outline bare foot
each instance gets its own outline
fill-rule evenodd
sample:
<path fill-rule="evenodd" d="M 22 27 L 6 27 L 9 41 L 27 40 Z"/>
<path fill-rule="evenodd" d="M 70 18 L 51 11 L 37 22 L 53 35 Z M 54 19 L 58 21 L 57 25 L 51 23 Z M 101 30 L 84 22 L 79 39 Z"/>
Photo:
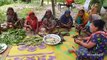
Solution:
<path fill-rule="evenodd" d="M 77 51 L 74 49 L 69 49 L 68 52 L 71 53 L 75 53 Z"/>

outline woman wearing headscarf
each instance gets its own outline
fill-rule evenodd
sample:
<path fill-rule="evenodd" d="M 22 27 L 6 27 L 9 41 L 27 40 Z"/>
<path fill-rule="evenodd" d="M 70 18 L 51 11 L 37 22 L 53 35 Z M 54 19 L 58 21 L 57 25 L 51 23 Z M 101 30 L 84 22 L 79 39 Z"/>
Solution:
<path fill-rule="evenodd" d="M 76 24 L 82 25 L 81 24 L 84 26 L 87 24 L 89 17 L 88 13 L 86 13 L 82 8 L 81 10 L 79 10 L 77 15 L 75 19 Z"/>
<path fill-rule="evenodd" d="M 60 19 L 61 25 L 59 25 L 63 28 L 65 28 L 69 31 L 71 28 L 73 24 L 73 19 L 71 15 L 69 14 L 71 13 L 70 10 L 66 10 L 64 14 L 62 15 Z"/>
<path fill-rule="evenodd" d="M 51 10 L 49 9 L 47 10 L 46 11 L 44 17 L 43 15 L 42 21 L 46 19 L 54 19 L 54 17 Z"/>
<path fill-rule="evenodd" d="M 52 13 L 51 10 L 47 10 L 43 18 L 42 17 L 43 25 L 44 29 L 45 28 L 47 32 L 52 33 L 53 29 L 54 30 L 56 26 L 56 21 L 55 21 Z"/>
<path fill-rule="evenodd" d="M 75 19 L 76 27 L 77 31 L 78 30 L 80 36 L 81 30 L 82 29 L 83 29 L 87 23 L 89 19 L 89 15 L 82 9 L 80 10 L 79 10 L 77 15 Z"/>
<path fill-rule="evenodd" d="M 34 33 L 38 33 L 38 18 L 36 17 L 34 12 L 29 12 L 28 16 L 26 18 L 25 24 L 24 25 L 26 29 L 26 31 L 33 31 Z"/>

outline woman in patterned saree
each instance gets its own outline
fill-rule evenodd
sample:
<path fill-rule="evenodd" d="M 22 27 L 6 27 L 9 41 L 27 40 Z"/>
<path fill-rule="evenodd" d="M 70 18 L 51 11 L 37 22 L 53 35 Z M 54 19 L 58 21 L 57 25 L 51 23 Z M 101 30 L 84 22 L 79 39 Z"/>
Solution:
<path fill-rule="evenodd" d="M 104 32 L 103 29 L 105 22 L 102 20 L 96 20 L 92 22 L 90 26 L 90 30 L 92 33 L 90 37 L 84 38 L 83 39 L 87 41 L 85 42 L 81 41 L 77 39 L 76 38 L 75 43 L 79 44 L 80 46 L 79 50 L 76 51 L 77 55 L 77 59 L 80 60 L 104 60 L 104 56 L 107 52 L 107 39 L 102 33 L 97 34 L 99 33 L 96 33 L 100 31 L 101 32 L 101 31 Z"/>

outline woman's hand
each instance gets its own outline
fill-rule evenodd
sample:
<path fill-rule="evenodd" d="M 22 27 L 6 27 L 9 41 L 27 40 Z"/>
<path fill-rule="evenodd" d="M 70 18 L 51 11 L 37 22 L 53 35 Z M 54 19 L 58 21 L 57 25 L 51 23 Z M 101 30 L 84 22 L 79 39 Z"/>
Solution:
<path fill-rule="evenodd" d="M 77 39 L 73 41 L 76 43 L 79 44 L 83 41 L 80 41 Z"/>
<path fill-rule="evenodd" d="M 26 25 L 31 29 L 32 31 L 32 27 L 30 25 Z"/>

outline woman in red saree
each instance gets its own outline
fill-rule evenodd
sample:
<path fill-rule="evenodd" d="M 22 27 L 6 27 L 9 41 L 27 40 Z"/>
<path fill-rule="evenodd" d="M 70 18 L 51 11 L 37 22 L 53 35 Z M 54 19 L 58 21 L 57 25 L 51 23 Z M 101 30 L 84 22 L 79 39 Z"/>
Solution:
<path fill-rule="evenodd" d="M 36 17 L 34 12 L 30 12 L 27 17 L 24 25 L 25 25 L 26 31 L 31 31 L 35 33 L 38 33 L 38 18 Z"/>

